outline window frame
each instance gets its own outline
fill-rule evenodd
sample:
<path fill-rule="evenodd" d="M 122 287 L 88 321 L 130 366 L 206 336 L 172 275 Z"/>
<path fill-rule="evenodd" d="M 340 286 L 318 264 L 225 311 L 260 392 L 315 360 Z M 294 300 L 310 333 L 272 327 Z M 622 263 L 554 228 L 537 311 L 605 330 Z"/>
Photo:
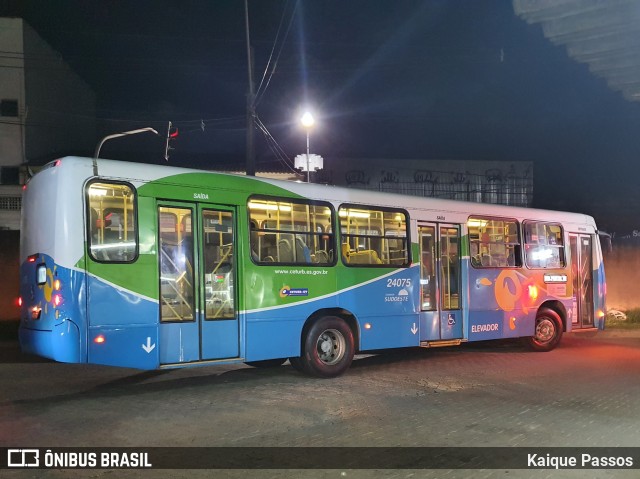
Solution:
<path fill-rule="evenodd" d="M 86 183 L 84 191 L 85 207 L 85 227 L 86 249 L 88 257 L 94 262 L 104 264 L 129 264 L 134 263 L 139 259 L 140 250 L 138 212 L 138 197 L 136 188 L 131 183 L 124 181 L 112 180 L 101 178 L 94 178 Z M 132 201 L 133 207 L 132 214 L 132 218 L 134 230 L 134 238 L 135 244 L 133 258 L 126 260 L 113 260 L 96 258 L 91 248 L 93 241 L 91 229 L 92 229 L 91 209 L 92 209 L 89 191 L 94 184 L 116 185 L 125 186 L 129 188 L 132 194 Z"/>
<path fill-rule="evenodd" d="M 338 229 L 340 233 L 340 253 L 341 261 L 344 266 L 358 268 L 409 268 L 413 263 L 411 236 L 410 226 L 411 222 L 411 218 L 409 213 L 406 209 L 367 204 L 343 203 L 337 207 L 337 215 Z M 404 239 L 406 243 L 406 255 L 402 264 L 390 263 L 353 263 L 345 261 L 345 257 L 342 253 L 343 238 L 349 238 L 356 237 L 373 238 L 381 240 L 381 250 L 385 240 L 396 239 Z M 383 230 L 379 236 L 367 235 L 345 235 L 342 230 L 342 220 L 340 216 L 340 210 L 347 209 L 366 210 L 387 213 L 400 214 L 404 216 L 405 232 L 405 236 L 387 236 Z M 381 261 L 383 260 L 375 249 L 373 250 Z M 384 217 L 382 225 L 384 226 Z"/>
<path fill-rule="evenodd" d="M 524 220 L 522 224 L 523 236 L 523 242 L 524 264 L 527 269 L 534 270 L 542 270 L 565 269 L 567 266 L 567 246 L 565 240 L 565 230 L 562 223 L 558 222 L 535 220 Z M 552 245 L 548 243 L 527 243 L 527 226 L 533 224 L 547 226 L 557 226 L 560 230 L 560 244 Z M 529 264 L 530 256 L 527 246 L 534 246 L 546 245 L 555 248 L 560 252 L 559 257 L 559 266 L 535 266 Z"/>
<path fill-rule="evenodd" d="M 511 217 L 505 217 L 486 215 L 470 215 L 467 219 L 466 225 L 469 251 L 469 263 L 475 269 L 513 269 L 522 268 L 524 264 L 522 250 L 523 252 L 523 237 L 521 229 L 521 223 L 517 218 Z M 517 242 L 496 242 L 492 241 L 486 242 L 482 242 L 479 236 L 477 240 L 472 240 L 469 224 L 472 220 L 487 221 L 494 221 L 511 222 L 515 224 L 515 229 Z M 502 245 L 506 248 L 513 245 L 514 251 L 514 265 L 483 265 L 481 260 L 480 265 L 475 261 L 476 255 L 472 254 L 472 247 L 473 241 L 477 241 L 478 247 L 478 254 L 481 255 L 480 250 L 482 244 L 493 245 Z"/>
<path fill-rule="evenodd" d="M 262 195 L 253 195 L 248 197 L 246 206 L 247 216 L 249 255 L 254 265 L 261 266 L 282 266 L 331 267 L 335 266 L 337 262 L 335 225 L 336 211 L 333 205 L 329 202 L 317 200 L 298 198 L 281 197 Z M 328 208 L 330 217 L 329 222 L 332 231 L 319 232 L 311 230 L 304 230 L 302 231 L 294 229 L 289 230 L 277 229 L 263 229 L 259 224 L 257 228 L 252 228 L 252 222 L 255 221 L 251 214 L 251 209 L 248 205 L 252 202 L 261 202 L 288 203 L 306 206 L 316 206 Z M 295 238 L 299 236 L 303 240 L 313 236 L 329 235 L 328 251 L 326 251 L 329 262 L 300 262 L 266 261 L 256 259 L 253 254 L 252 233 L 256 231 L 267 233 L 284 234 L 293 235 L 295 244 Z M 329 254 L 329 250 L 334 252 L 332 258 Z M 295 226 L 297 222 L 293 221 L 291 225 Z M 311 247 L 305 241 L 305 245 L 311 249 Z M 314 254 L 320 250 L 315 250 Z"/>

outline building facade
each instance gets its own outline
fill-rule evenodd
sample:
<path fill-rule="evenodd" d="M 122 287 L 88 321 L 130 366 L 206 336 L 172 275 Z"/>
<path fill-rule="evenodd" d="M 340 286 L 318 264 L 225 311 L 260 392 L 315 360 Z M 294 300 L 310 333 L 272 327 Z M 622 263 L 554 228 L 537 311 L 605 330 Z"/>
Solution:
<path fill-rule="evenodd" d="M 91 151 L 95 144 L 95 96 L 92 90 L 34 30 L 20 18 L 0 18 L 0 117 L 0 229 L 18 229 L 20 212 L 20 185 L 23 181 L 29 164 L 41 164 L 51 159 L 78 151 Z M 74 151 L 69 151 L 69 145 L 73 145 Z"/>

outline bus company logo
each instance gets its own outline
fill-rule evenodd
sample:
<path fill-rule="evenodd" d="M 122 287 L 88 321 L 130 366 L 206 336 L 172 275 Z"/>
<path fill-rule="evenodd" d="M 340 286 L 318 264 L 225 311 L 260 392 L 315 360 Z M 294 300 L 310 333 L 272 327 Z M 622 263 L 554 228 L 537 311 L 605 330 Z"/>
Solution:
<path fill-rule="evenodd" d="M 292 288 L 288 286 L 283 286 L 280 290 L 279 294 L 281 298 L 300 296 L 308 296 L 309 292 L 308 293 L 308 288 Z"/>
<path fill-rule="evenodd" d="M 410 296 L 409 298 L 409 293 L 406 289 L 402 288 L 397 294 L 392 293 L 386 294 L 385 298 L 385 302 L 409 302 Z"/>
<path fill-rule="evenodd" d="M 40 464 L 39 456 L 41 452 L 37 449 L 8 449 L 7 454 L 7 466 L 11 468 L 28 468 L 32 467 L 37 468 Z"/>

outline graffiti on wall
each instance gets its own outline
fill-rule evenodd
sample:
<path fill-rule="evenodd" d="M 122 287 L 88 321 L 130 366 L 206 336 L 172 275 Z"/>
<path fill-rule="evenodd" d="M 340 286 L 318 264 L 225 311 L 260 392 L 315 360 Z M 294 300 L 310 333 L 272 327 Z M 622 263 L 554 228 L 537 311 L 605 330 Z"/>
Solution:
<path fill-rule="evenodd" d="M 430 169 L 351 169 L 344 174 L 344 185 L 395 193 L 469 201 L 524 206 L 530 206 L 533 194 L 533 180 L 530 166 L 518 173 L 513 163 L 502 168 L 487 168 L 478 172 L 454 170 L 448 171 L 438 171 Z"/>

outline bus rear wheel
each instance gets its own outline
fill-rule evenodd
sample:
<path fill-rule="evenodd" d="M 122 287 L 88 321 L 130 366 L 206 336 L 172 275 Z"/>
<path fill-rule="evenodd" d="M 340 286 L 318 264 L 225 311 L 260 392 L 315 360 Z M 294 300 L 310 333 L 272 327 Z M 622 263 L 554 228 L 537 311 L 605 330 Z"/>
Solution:
<path fill-rule="evenodd" d="M 544 308 L 538 311 L 536 318 L 535 332 L 534 336 L 524 338 L 525 345 L 530 349 L 534 351 L 543 352 L 550 351 L 558 345 L 561 339 L 563 332 L 562 320 L 555 310 Z"/>
<path fill-rule="evenodd" d="M 336 377 L 344 373 L 352 362 L 354 354 L 354 340 L 352 332 L 348 325 L 338 317 L 328 316 L 316 321 L 309 329 L 304 339 L 303 354 L 300 361 L 304 371 L 311 375 L 324 378 Z"/>

